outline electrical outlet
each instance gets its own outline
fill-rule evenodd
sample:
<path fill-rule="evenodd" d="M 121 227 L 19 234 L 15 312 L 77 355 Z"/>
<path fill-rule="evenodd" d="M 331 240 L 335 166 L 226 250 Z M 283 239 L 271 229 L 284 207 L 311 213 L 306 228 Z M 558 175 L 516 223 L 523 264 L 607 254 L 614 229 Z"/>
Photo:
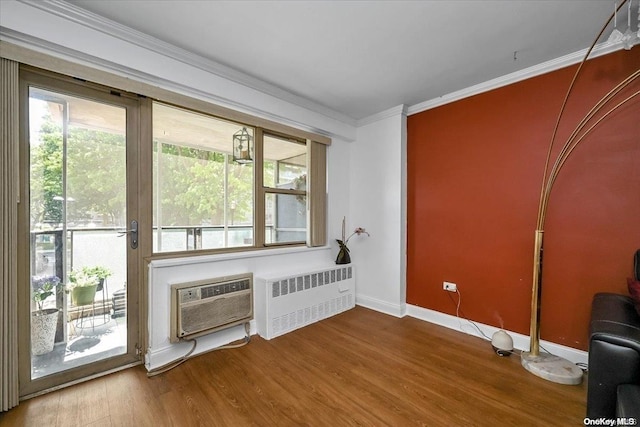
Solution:
<path fill-rule="evenodd" d="M 443 290 L 451 292 L 457 292 L 457 285 L 454 283 L 445 281 L 444 283 L 443 281 Z"/>

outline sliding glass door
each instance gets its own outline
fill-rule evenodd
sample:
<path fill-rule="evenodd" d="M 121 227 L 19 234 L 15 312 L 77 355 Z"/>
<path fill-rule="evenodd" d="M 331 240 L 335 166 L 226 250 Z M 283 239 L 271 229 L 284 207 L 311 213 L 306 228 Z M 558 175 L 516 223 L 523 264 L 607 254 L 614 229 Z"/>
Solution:
<path fill-rule="evenodd" d="M 137 100 L 54 77 L 27 72 L 22 75 L 23 104 L 22 189 L 22 236 L 29 236 L 20 258 L 25 261 L 21 267 L 20 346 L 21 362 L 21 395 L 25 395 L 138 362 L 138 299 L 137 258 L 138 232 L 135 196 L 137 192 L 137 169 L 131 159 L 137 159 L 139 106 Z"/>

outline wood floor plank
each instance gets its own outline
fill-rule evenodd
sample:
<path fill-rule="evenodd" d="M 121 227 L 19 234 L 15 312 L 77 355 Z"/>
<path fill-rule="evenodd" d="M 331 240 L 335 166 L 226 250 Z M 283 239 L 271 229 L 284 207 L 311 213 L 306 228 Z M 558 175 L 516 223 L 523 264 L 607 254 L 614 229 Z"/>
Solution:
<path fill-rule="evenodd" d="M 19 406 L 20 410 L 14 409 L 7 412 L 0 413 L 0 426 L 21 426 L 28 427 L 55 426 L 59 410 L 61 397 L 60 393 L 51 393 L 44 399 L 31 399 L 29 404 L 23 408 Z"/>
<path fill-rule="evenodd" d="M 156 392 L 156 382 L 148 379 L 143 369 L 134 368 L 105 377 L 106 391 L 105 403 L 108 407 L 110 418 L 110 425 L 115 426 L 126 426 L 137 425 L 144 426 L 153 424 L 155 420 L 166 417 L 164 409 L 160 404 Z"/>
<path fill-rule="evenodd" d="M 430 426 L 493 426 L 497 425 L 548 426 L 582 425 L 586 409 L 586 384 L 571 386 L 554 384 L 531 375 L 522 368 L 518 355 L 501 358 L 494 354 L 489 343 L 481 339 L 412 318 L 397 318 L 362 308 L 357 308 L 269 341 L 256 336 L 244 347 L 211 352 L 195 357 L 161 376 L 149 378 L 141 366 L 26 401 L 0 417 L 0 425 L 103 425 L 120 426 L 139 425 L 170 426 L 349 426 L 353 425 Z"/>

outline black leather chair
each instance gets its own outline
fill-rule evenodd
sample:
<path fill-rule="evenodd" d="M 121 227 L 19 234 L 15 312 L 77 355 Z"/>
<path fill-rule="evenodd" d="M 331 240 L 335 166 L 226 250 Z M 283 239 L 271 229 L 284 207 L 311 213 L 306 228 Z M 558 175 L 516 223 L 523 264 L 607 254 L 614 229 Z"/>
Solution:
<path fill-rule="evenodd" d="M 635 422 L 640 422 L 640 316 L 631 297 L 608 293 L 598 293 L 593 297 L 590 327 L 588 387 L 587 398 L 587 417 L 593 419 L 605 418 L 610 419 L 621 417 L 626 418 L 635 418 Z M 634 272 L 635 280 L 640 281 L 640 248 L 634 255 Z"/>
<path fill-rule="evenodd" d="M 601 418 L 632 417 L 640 422 L 640 318 L 630 297 L 611 293 L 598 293 L 593 298 L 590 328 L 589 365 L 587 403 L 587 417 L 594 419 Z"/>
<path fill-rule="evenodd" d="M 617 404 L 616 413 L 617 417 L 630 418 L 634 418 L 636 422 L 640 422 L 640 385 L 627 384 L 623 384 L 617 387 Z"/>

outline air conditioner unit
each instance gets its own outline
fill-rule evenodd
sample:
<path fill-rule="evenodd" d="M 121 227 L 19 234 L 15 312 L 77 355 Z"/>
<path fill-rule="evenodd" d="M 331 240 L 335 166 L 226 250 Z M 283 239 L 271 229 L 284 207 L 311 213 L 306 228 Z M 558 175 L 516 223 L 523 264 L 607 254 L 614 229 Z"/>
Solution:
<path fill-rule="evenodd" d="M 192 338 L 248 322 L 253 318 L 253 273 L 229 276 L 192 282 L 175 284 L 171 285 L 171 331 L 170 342 L 177 342 L 183 338 Z"/>

